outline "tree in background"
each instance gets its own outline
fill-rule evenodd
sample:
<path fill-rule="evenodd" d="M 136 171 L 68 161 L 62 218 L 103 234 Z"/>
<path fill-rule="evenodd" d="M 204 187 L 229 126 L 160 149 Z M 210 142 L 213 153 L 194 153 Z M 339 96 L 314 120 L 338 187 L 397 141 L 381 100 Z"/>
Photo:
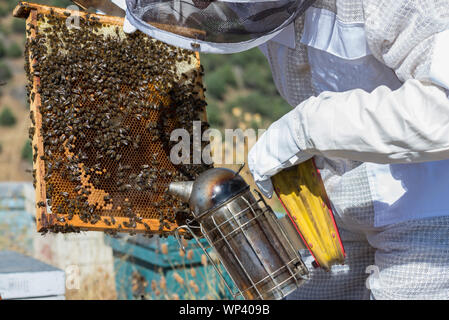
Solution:
<path fill-rule="evenodd" d="M 22 49 L 16 42 L 12 43 L 10 47 L 6 50 L 6 56 L 12 58 L 17 58 L 22 56 Z"/>
<path fill-rule="evenodd" d="M 26 29 L 25 20 L 23 19 L 15 18 L 12 20 L 11 29 L 14 33 L 21 34 L 25 34 Z"/>
<path fill-rule="evenodd" d="M 0 6 L 0 18 L 5 17 L 9 14 L 7 7 L 3 6 Z"/>
<path fill-rule="evenodd" d="M 9 67 L 6 63 L 2 62 L 0 62 L 0 81 L 7 81 L 11 79 L 12 77 L 12 73 Z"/>
<path fill-rule="evenodd" d="M 22 149 L 21 156 L 22 159 L 32 164 L 33 160 L 33 153 L 31 143 L 29 140 L 27 140 L 24 145 Z"/>
<path fill-rule="evenodd" d="M 205 79 L 205 83 L 208 93 L 214 98 L 218 99 L 222 99 L 228 87 L 233 87 L 235 88 L 237 84 L 235 76 L 231 66 L 232 65 L 226 64 L 217 69 L 212 73 L 210 75 L 206 75 Z"/>
<path fill-rule="evenodd" d="M 224 125 L 224 121 L 221 113 L 219 108 L 215 102 L 211 101 L 212 102 L 208 102 L 207 111 L 207 115 L 208 121 L 212 128 L 220 128 Z"/>
<path fill-rule="evenodd" d="M 10 109 L 11 108 L 6 107 L 0 114 L 0 126 L 4 126 L 11 127 L 15 125 L 17 121 L 16 118 Z"/>
<path fill-rule="evenodd" d="M 5 46 L 3 42 L 0 42 L 0 58 L 4 57 L 6 53 L 6 51 Z"/>

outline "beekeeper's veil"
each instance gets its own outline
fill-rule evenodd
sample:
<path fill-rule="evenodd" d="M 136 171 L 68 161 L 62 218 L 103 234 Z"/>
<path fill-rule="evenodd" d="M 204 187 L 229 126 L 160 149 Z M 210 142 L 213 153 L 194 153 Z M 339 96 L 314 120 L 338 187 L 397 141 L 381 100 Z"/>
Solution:
<path fill-rule="evenodd" d="M 279 33 L 294 20 L 297 16 L 302 14 L 316 0 L 167 0 L 126 0 L 127 8 L 127 18 L 133 26 L 152 37 L 169 44 L 187 49 L 212 53 L 232 53 L 247 50 L 268 41 Z"/>

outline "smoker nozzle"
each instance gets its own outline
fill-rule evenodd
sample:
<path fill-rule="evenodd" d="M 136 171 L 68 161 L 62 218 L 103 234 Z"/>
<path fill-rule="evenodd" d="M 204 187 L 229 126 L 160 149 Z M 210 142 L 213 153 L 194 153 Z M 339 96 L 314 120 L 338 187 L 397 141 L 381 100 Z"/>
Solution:
<path fill-rule="evenodd" d="M 168 191 L 168 193 L 174 196 L 175 196 L 181 200 L 187 202 L 189 202 L 193 188 L 194 181 L 180 181 L 178 182 L 174 182 L 170 183 Z"/>

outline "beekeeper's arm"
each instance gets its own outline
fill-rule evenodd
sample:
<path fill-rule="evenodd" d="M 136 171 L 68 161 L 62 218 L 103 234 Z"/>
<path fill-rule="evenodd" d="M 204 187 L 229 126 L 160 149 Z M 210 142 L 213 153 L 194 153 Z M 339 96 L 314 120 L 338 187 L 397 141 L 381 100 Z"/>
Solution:
<path fill-rule="evenodd" d="M 365 27 L 369 46 L 375 57 L 394 70 L 403 84 L 400 88 L 394 91 L 382 86 L 370 93 L 358 89 L 340 93 L 326 92 L 305 101 L 271 126 L 250 151 L 248 160 L 250 169 L 261 190 L 270 197 L 272 193 L 272 186 L 269 178 L 284 168 L 301 162 L 315 155 L 343 158 L 365 162 L 388 163 L 406 163 L 449 159 L 449 3 L 444 0 L 408 0 L 382 2 L 371 0 L 364 2 L 366 22 Z"/>

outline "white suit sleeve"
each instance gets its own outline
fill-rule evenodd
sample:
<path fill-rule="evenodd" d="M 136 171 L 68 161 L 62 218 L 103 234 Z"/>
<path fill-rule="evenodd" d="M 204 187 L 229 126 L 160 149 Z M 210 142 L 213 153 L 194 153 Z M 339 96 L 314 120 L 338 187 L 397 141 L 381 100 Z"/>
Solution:
<path fill-rule="evenodd" d="M 386 87 L 379 87 L 371 93 L 360 90 L 355 90 L 339 93 L 325 92 L 304 102 L 293 111 L 293 117 L 297 123 L 295 135 L 297 145 L 303 152 L 330 157 L 338 157 L 366 162 L 393 163 L 419 162 L 449 159 L 449 101 L 448 97 L 449 77 L 449 2 L 444 0 L 415 0 L 381 1 L 364 1 L 364 6 L 366 22 L 365 27 L 370 48 L 375 57 L 394 70 L 403 84 L 399 89 L 393 91 Z"/>

